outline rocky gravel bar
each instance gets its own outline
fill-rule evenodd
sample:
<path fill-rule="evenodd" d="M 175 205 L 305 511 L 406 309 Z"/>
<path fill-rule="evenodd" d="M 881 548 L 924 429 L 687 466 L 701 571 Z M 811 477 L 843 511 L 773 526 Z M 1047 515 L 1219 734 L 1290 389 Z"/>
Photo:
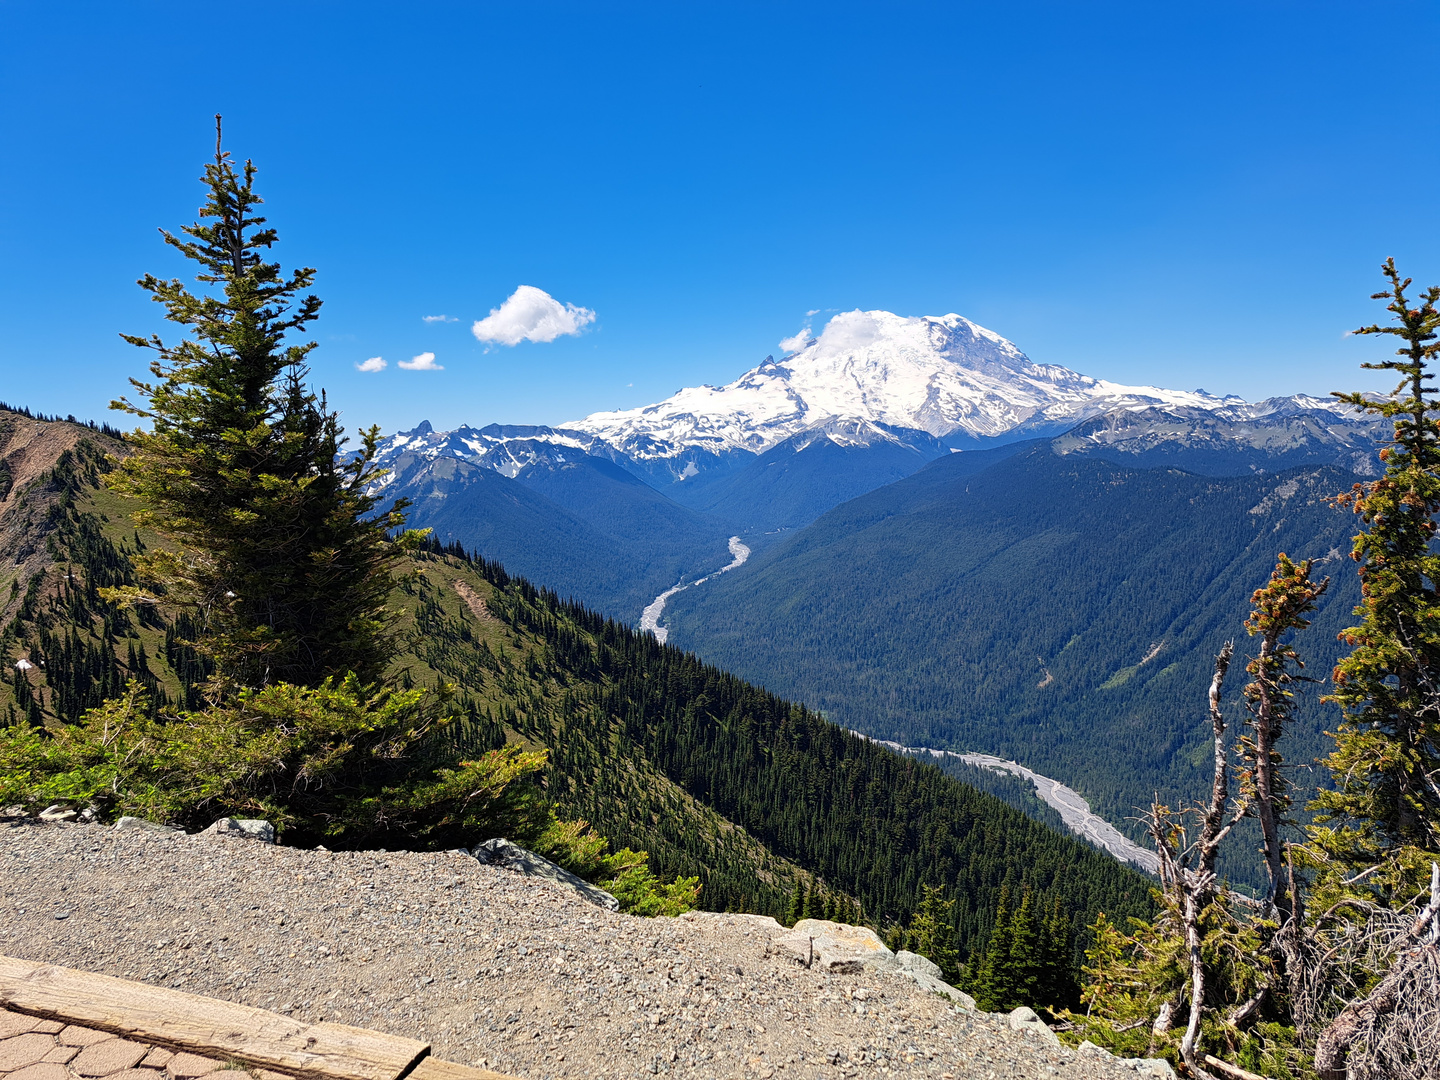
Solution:
<path fill-rule="evenodd" d="M 429 1041 L 436 1056 L 524 1077 L 794 1077 L 921 1076 L 949 1080 L 1006 1080 L 1019 1077 L 1136 1078 L 1138 1067 L 1095 1050 L 1059 1048 L 1049 1034 L 1014 1029 L 1006 1015 L 970 1011 L 899 976 L 872 972 L 840 975 L 811 970 L 769 947 L 779 930 L 768 918 L 703 914 L 649 919 L 608 912 L 553 883 L 484 864 L 463 853 L 302 850 L 221 836 L 119 831 L 98 825 L 0 819 L 0 953 L 161 985 L 284 1013 L 306 1021 L 334 1021 Z"/>

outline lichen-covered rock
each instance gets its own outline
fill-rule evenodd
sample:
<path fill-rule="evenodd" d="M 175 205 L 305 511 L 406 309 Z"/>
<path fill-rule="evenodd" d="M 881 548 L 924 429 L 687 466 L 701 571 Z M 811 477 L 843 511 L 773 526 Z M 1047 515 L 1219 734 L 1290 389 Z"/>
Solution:
<path fill-rule="evenodd" d="M 1129 1066 L 1134 1069 L 1139 1076 L 1151 1078 L 1155 1080 L 1176 1080 L 1176 1074 L 1169 1062 L 1162 1059 L 1128 1058 L 1118 1059 L 1120 1064 Z"/>
<path fill-rule="evenodd" d="M 270 844 L 276 843 L 276 830 L 270 822 L 260 819 L 237 819 L 226 817 L 218 820 L 209 827 L 202 831 L 201 835 L 216 835 L 251 839 Z"/>
<path fill-rule="evenodd" d="M 855 974 L 867 969 L 891 973 L 898 972 L 900 967 L 894 955 L 874 932 L 868 928 L 836 923 L 828 920 L 805 919 L 800 921 L 789 931 L 771 942 L 773 950 L 790 956 L 806 966 L 836 974 Z"/>
<path fill-rule="evenodd" d="M 614 896 L 550 861 L 503 838 L 497 838 L 485 842 L 472 850 L 470 855 L 483 863 L 542 878 L 572 889 L 590 902 L 611 911 L 617 911 L 620 903 Z"/>

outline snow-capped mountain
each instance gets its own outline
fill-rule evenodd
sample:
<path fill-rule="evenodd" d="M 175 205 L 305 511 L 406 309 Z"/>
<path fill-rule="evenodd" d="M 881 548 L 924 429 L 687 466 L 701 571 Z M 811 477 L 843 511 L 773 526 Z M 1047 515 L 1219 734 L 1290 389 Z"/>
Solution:
<path fill-rule="evenodd" d="M 512 479 L 522 470 L 539 462 L 565 465 L 567 452 L 576 459 L 598 450 L 597 456 L 608 456 L 608 446 L 590 434 L 541 426 L 519 425 L 491 425 L 478 429 L 465 425 L 451 431 L 437 433 L 428 421 L 422 421 L 415 429 L 390 436 L 380 442 L 378 460 L 392 472 L 383 482 L 392 483 L 415 464 L 450 458 L 464 461 L 492 469 Z"/>
<path fill-rule="evenodd" d="M 853 311 L 834 316 L 818 336 L 777 362 L 772 357 L 726 386 L 685 388 L 663 402 L 641 408 L 597 413 L 564 426 L 568 431 L 588 434 L 637 461 L 673 457 L 690 448 L 722 454 L 739 450 L 759 453 L 803 431 L 840 422 L 922 431 L 939 438 L 959 434 L 987 438 L 1017 431 L 1051 432 L 1107 411 L 1161 406 L 1250 414 L 1256 408 L 1237 397 L 1219 398 L 1203 391 L 1177 391 L 1148 386 L 1128 386 L 1088 377 L 1058 365 L 1036 364 L 1007 339 L 956 314 L 934 317 L 904 317 L 883 311 Z M 1302 407 L 1331 409 L 1331 403 L 1309 398 Z"/>
<path fill-rule="evenodd" d="M 705 473 L 712 481 L 785 444 L 800 450 L 818 438 L 841 447 L 893 445 L 933 456 L 936 438 L 953 447 L 995 438 L 1052 437 L 1099 416 L 1145 415 L 1155 434 L 1169 425 L 1248 424 L 1269 431 L 1263 438 L 1248 431 L 1225 436 L 1246 441 L 1297 437 L 1301 416 L 1315 432 L 1332 423 L 1348 429 L 1354 414 L 1334 401 L 1300 395 L 1250 403 L 1234 396 L 1120 384 L 1083 375 L 1059 365 L 1035 363 L 1007 339 L 956 314 L 934 317 L 903 317 L 883 310 L 836 314 L 818 335 L 778 361 L 770 357 L 728 385 L 685 388 L 660 403 L 634 409 L 596 413 L 560 427 L 498 425 L 436 433 L 427 422 L 383 441 L 381 461 L 401 474 L 416 464 L 446 458 L 468 461 L 514 478 L 532 465 L 558 466 L 582 456 L 604 458 L 663 488 Z M 1135 438 L 1135 424 L 1117 421 L 1089 433 L 1092 443 Z"/>

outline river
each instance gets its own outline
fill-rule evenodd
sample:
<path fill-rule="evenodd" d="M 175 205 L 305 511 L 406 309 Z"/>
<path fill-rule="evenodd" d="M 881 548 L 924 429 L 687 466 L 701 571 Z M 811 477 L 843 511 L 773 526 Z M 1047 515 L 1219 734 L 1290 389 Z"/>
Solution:
<path fill-rule="evenodd" d="M 1015 762 L 980 753 L 964 753 L 921 747 L 907 747 L 895 742 L 871 739 L 879 744 L 903 753 L 919 755 L 926 754 L 936 758 L 949 757 L 974 766 L 1012 773 L 1030 781 L 1043 801 L 1057 811 L 1066 825 L 1072 832 L 1124 862 L 1131 863 L 1152 874 L 1158 874 L 1159 860 L 1155 853 L 1134 843 L 1111 824 L 1093 812 L 1085 799 L 1072 789 Z"/>
<path fill-rule="evenodd" d="M 669 598 L 682 591 L 704 583 L 711 579 L 743 565 L 751 554 L 751 549 L 740 540 L 739 536 L 732 536 L 727 543 L 732 558 L 731 562 L 710 574 L 688 583 L 682 581 L 659 595 L 643 610 L 638 630 L 651 632 L 659 642 L 664 643 L 668 636 L 668 629 L 658 624 Z"/>

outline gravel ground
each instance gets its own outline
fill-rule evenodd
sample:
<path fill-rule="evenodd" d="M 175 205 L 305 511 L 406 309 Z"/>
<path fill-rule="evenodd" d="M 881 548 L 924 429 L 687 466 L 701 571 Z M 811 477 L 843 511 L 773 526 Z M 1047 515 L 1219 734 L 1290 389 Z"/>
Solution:
<path fill-rule="evenodd" d="M 778 1077 L 931 1076 L 946 1080 L 999 1080 L 1014 1077 L 1130 1078 L 1135 1069 L 1099 1053 L 1054 1048 L 1036 1034 L 1010 1031 L 1006 1016 L 968 1011 L 893 975 L 832 976 L 809 970 L 767 949 L 775 933 L 757 918 L 698 915 L 656 920 L 609 913 L 550 883 L 484 865 L 460 853 L 310 851 L 213 836 L 114 831 L 100 826 L 0 820 L 0 953 L 133 979 L 283 1012 L 308 1021 L 336 1021 L 430 1041 L 437 1056 L 526 1077 Z"/>

